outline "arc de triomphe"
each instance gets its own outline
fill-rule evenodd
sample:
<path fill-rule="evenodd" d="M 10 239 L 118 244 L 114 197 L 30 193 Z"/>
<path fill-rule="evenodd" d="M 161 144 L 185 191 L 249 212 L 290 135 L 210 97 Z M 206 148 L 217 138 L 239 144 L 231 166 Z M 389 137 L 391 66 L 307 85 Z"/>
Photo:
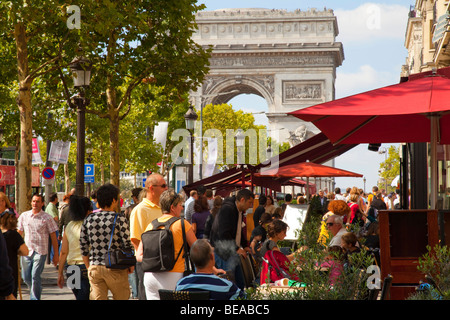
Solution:
<path fill-rule="evenodd" d="M 267 115 L 271 132 L 278 131 L 280 142 L 288 141 L 289 137 L 303 124 L 307 126 L 308 130 L 317 133 L 317 128 L 285 113 L 334 99 L 335 89 L 336 68 L 342 64 L 344 57 L 342 44 L 335 41 L 338 31 L 337 21 L 331 9 L 320 11 L 315 9 L 290 11 L 274 9 L 222 9 L 220 10 L 198 12 L 196 16 L 197 30 L 193 37 L 194 41 L 203 46 L 212 46 L 213 50 L 210 60 L 210 71 L 203 83 L 191 96 L 197 110 L 210 103 L 217 104 L 226 103 L 238 94 L 254 94 L 262 97 L 267 101 L 268 107 Z M 223 93 L 234 91 L 231 95 Z"/>

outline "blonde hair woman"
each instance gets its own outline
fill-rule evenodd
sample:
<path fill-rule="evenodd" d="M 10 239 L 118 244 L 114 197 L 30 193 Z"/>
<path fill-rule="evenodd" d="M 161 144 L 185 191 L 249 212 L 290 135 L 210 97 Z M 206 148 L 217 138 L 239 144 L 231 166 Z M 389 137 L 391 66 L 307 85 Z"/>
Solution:
<path fill-rule="evenodd" d="M 169 289 L 174 290 L 178 281 L 182 278 L 185 270 L 184 248 L 171 271 L 159 272 L 145 272 L 144 277 L 144 283 L 146 296 L 147 300 L 160 300 L 158 289 Z M 183 202 L 181 197 L 172 189 L 168 189 L 161 194 L 160 199 L 160 205 L 163 215 L 153 221 L 164 223 L 174 217 L 180 217 L 183 207 Z M 171 224 L 170 229 L 173 235 L 175 258 L 183 247 L 183 240 L 181 218 Z M 183 220 L 187 243 L 190 247 L 197 239 L 191 225 L 188 221 Z M 139 263 L 145 258 L 144 247 L 144 239 L 140 243 L 136 253 L 136 258 Z M 151 222 L 144 232 L 154 229 Z"/>

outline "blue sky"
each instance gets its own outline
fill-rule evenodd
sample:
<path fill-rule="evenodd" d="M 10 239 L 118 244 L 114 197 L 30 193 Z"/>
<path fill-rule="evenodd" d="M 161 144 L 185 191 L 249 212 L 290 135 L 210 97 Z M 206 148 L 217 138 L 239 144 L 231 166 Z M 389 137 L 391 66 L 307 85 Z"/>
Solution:
<path fill-rule="evenodd" d="M 264 0 L 229 0 L 225 2 L 214 0 L 204 0 L 198 2 L 206 5 L 206 10 L 213 10 L 227 8 L 253 8 L 284 9 L 291 11 L 297 9 L 306 10 L 313 8 L 321 10 L 325 7 L 333 10 L 338 22 L 339 34 L 336 40 L 343 43 L 345 60 L 341 66 L 337 68 L 336 89 L 336 98 L 340 98 L 389 85 L 399 83 L 401 68 L 408 54 L 404 44 L 407 21 L 410 6 L 414 6 L 415 0 L 368 1 L 354 0 L 303 1 L 285 0 L 270 1 Z M 335 166 L 363 174 L 366 178 L 366 191 L 370 191 L 373 185 L 377 184 L 379 165 L 385 158 L 384 154 L 368 151 L 367 144 L 363 144 L 335 159 Z M 267 111 L 267 104 L 265 100 L 254 95 L 240 95 L 229 102 L 235 110 L 242 109 L 247 112 Z M 343 188 L 355 186 L 363 189 L 363 178 L 336 178 L 336 186 Z M 267 125 L 267 118 L 263 115 L 255 115 L 256 122 Z M 381 146 L 389 149 L 389 144 Z"/>

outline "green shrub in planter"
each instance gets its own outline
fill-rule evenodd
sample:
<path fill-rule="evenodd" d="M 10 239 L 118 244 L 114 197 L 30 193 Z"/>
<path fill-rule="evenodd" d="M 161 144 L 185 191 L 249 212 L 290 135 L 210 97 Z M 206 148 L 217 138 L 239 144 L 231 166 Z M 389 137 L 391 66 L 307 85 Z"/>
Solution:
<path fill-rule="evenodd" d="M 442 299 L 446 300 L 450 299 L 450 247 L 437 245 L 433 248 L 427 245 L 427 253 L 420 257 L 419 260 L 418 270 L 424 274 L 427 280 L 424 282 L 428 282 L 432 286 L 421 286 L 426 289 L 421 291 L 422 287 L 416 292 L 408 297 L 408 300 L 433 300 Z"/>

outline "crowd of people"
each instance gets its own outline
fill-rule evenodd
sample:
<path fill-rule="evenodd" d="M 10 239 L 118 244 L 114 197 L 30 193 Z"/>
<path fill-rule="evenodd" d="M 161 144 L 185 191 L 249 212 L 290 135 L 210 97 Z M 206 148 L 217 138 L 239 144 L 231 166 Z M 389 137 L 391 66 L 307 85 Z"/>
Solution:
<path fill-rule="evenodd" d="M 80 277 L 78 284 L 72 290 L 76 300 L 105 300 L 110 292 L 113 299 L 122 300 L 132 299 L 149 300 L 159 299 L 158 291 L 162 289 L 177 290 L 209 290 L 212 299 L 235 299 L 244 295 L 246 285 L 240 260 L 250 255 L 260 267 L 267 251 L 281 251 L 277 244 L 286 237 L 287 224 L 282 220 L 287 206 L 292 203 L 302 204 L 310 202 L 300 193 L 294 200 L 291 194 L 286 195 L 282 204 L 278 205 L 271 195 L 256 195 L 247 189 L 240 190 L 231 196 L 224 198 L 201 186 L 190 192 L 187 198 L 170 189 L 161 175 L 152 173 L 147 179 L 145 187 L 132 189 L 133 204 L 121 210 L 119 189 L 114 185 L 106 184 L 97 189 L 90 198 L 66 194 L 58 205 L 56 194 L 51 194 L 46 207 L 42 195 L 34 194 L 32 198 L 32 209 L 19 215 L 13 210 L 5 194 L 0 193 L 0 223 L 2 230 L 0 237 L 1 254 L 8 253 L 9 266 L 1 265 L 3 275 L 10 271 L 11 277 L 5 277 L 0 285 L 0 297 L 17 299 L 18 272 L 20 263 L 22 279 L 30 289 L 30 300 L 40 300 L 42 292 L 41 274 L 46 260 L 51 261 L 58 269 L 58 286 L 62 288 L 75 270 Z M 320 203 L 319 213 L 322 217 L 319 241 L 327 243 L 330 252 L 338 248 L 347 255 L 360 250 L 359 238 L 363 235 L 366 240 L 364 245 L 373 248 L 379 248 L 377 216 L 378 210 L 397 208 L 396 193 L 386 195 L 375 187 L 367 197 L 361 189 L 348 188 L 343 195 L 338 187 L 331 193 L 320 189 L 315 196 Z M 171 270 L 160 272 L 149 272 L 146 268 L 147 250 L 143 235 L 153 230 L 156 221 L 160 227 L 172 218 L 174 222 L 168 227 L 173 235 L 173 252 L 177 257 Z M 136 255 L 136 266 L 123 269 L 110 269 L 105 266 L 105 257 L 108 247 L 112 249 L 122 248 L 133 248 Z M 251 236 L 247 237 L 248 222 L 246 217 L 248 212 L 253 212 Z M 355 234 L 346 227 L 357 223 L 364 234 Z M 194 263 L 194 272 L 186 273 L 186 259 Z M 288 262 L 294 260 L 294 253 L 284 254 Z M 258 205 L 252 209 L 256 197 Z M 267 278 L 263 275 L 261 283 Z"/>

